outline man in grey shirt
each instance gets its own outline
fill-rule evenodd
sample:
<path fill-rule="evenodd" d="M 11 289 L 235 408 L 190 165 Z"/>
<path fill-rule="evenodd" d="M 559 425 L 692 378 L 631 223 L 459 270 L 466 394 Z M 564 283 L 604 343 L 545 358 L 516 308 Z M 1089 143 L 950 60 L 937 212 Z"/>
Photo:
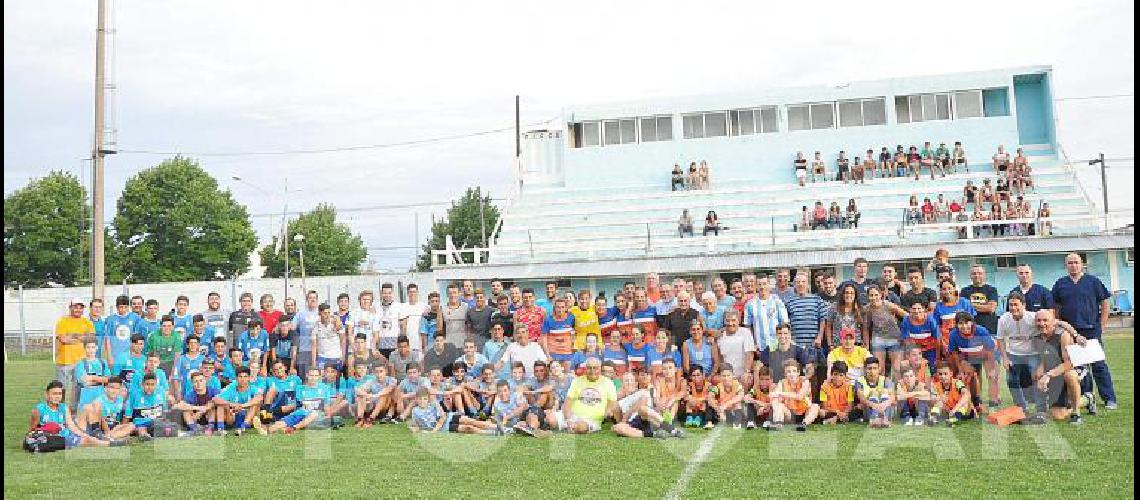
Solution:
<path fill-rule="evenodd" d="M 411 349 L 409 340 L 407 336 L 402 335 L 397 338 L 396 343 L 397 347 L 388 357 L 389 364 L 391 368 L 392 376 L 399 380 L 403 380 L 406 376 L 406 369 L 408 365 L 414 363 L 419 364 L 422 360 L 422 354 Z"/>
<path fill-rule="evenodd" d="M 316 291 L 311 290 L 306 293 L 306 308 L 297 312 L 294 321 L 298 333 L 296 342 L 297 350 L 296 366 L 298 374 L 306 373 L 311 363 L 313 350 L 312 331 L 320 318 L 318 307 L 319 296 Z"/>
<path fill-rule="evenodd" d="M 248 292 L 243 292 L 239 298 L 240 309 L 231 313 L 228 317 L 227 322 L 227 329 L 230 336 L 230 344 L 236 346 L 238 341 L 243 333 L 247 331 L 250 320 L 255 319 L 259 319 L 257 313 L 253 308 L 253 298 L 252 294 Z"/>
<path fill-rule="evenodd" d="M 1024 296 L 1018 291 L 1014 291 L 1007 297 L 1008 311 L 998 319 L 997 333 L 995 337 L 998 352 L 1002 354 L 1002 362 L 1007 372 L 1007 384 L 1015 403 L 1030 414 L 1029 398 L 1036 404 L 1038 413 L 1043 415 L 1045 403 L 1043 396 L 1035 387 L 1033 377 L 1040 360 L 1043 343 L 1040 332 L 1036 326 L 1034 312 L 1026 310 Z"/>
<path fill-rule="evenodd" d="M 466 323 L 468 307 L 466 303 L 460 300 L 458 286 L 453 283 L 446 288 L 447 302 L 442 308 L 442 319 L 446 341 L 458 351 L 467 339 L 467 327 Z M 426 346 L 428 350 L 432 346 Z M 429 371 L 425 368 L 424 372 Z"/>
<path fill-rule="evenodd" d="M 207 299 L 208 309 L 201 313 L 206 323 L 206 339 L 203 339 L 203 344 L 208 342 L 212 345 L 213 338 L 220 337 L 227 338 L 229 345 L 236 346 L 236 339 L 231 339 L 229 336 L 228 324 L 229 312 L 221 308 L 221 303 L 220 294 L 216 292 L 210 292 Z"/>
<path fill-rule="evenodd" d="M 477 350 L 481 351 L 483 345 L 490 337 L 491 315 L 495 311 L 488 306 L 486 297 L 482 289 L 475 289 L 475 307 L 467 309 L 465 323 L 468 329 L 473 335 Z"/>

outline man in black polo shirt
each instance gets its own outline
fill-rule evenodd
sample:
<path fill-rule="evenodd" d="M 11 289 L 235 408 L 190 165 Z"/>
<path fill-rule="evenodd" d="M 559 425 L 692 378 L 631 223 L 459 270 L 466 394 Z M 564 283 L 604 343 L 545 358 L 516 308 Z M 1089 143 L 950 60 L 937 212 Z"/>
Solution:
<path fill-rule="evenodd" d="M 502 326 L 505 338 L 509 339 L 513 338 L 514 328 L 514 319 L 513 314 L 510 310 L 510 302 L 508 296 L 504 294 L 497 297 L 497 309 L 492 312 L 490 320 L 491 327 L 498 325 Z"/>
<path fill-rule="evenodd" d="M 699 312 L 690 306 L 690 296 L 687 290 L 682 290 L 677 294 L 676 307 L 664 316 L 664 323 L 663 327 L 670 332 L 671 341 L 677 346 L 681 346 L 689 335 L 689 328 L 693 320 L 699 320 Z"/>
<path fill-rule="evenodd" d="M 985 283 L 986 273 L 985 268 L 979 265 L 973 265 L 970 270 L 971 285 L 962 288 L 961 295 L 969 300 L 977 312 L 975 316 L 975 323 L 986 328 L 989 332 L 996 332 L 998 320 L 997 310 L 998 306 L 998 290 L 991 285 Z"/>
<path fill-rule="evenodd" d="M 912 266 L 907 269 L 907 279 L 910 289 L 902 294 L 901 299 L 903 310 L 910 310 L 911 306 L 916 303 L 922 303 L 927 309 L 928 313 L 932 313 L 938 300 L 938 293 L 936 290 L 926 287 L 923 280 L 923 272 L 921 268 L 917 266 Z"/>

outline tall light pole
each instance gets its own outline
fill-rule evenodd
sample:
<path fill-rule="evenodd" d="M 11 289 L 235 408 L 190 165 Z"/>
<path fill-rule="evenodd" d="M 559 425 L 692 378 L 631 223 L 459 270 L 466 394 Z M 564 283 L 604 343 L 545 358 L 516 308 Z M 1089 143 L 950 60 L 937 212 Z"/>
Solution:
<path fill-rule="evenodd" d="M 92 260 L 91 273 L 93 298 L 102 299 L 104 295 L 105 265 L 104 244 L 104 165 L 105 145 L 104 120 L 105 62 L 106 0 L 98 0 L 97 15 L 96 59 L 95 77 L 94 142 L 92 153 L 92 201 L 93 205 L 92 234 Z"/>
<path fill-rule="evenodd" d="M 307 293 L 307 286 L 305 282 L 306 278 L 303 256 L 303 245 L 304 235 L 299 233 L 292 238 L 298 243 L 299 249 L 299 262 L 301 269 L 301 273 L 303 293 Z"/>
<path fill-rule="evenodd" d="M 1100 164 L 1100 170 L 1102 183 L 1103 205 L 1105 231 L 1109 231 L 1109 215 L 1107 186 L 1104 153 L 1099 153 L 1098 158 L 1088 161 L 1089 165 Z"/>

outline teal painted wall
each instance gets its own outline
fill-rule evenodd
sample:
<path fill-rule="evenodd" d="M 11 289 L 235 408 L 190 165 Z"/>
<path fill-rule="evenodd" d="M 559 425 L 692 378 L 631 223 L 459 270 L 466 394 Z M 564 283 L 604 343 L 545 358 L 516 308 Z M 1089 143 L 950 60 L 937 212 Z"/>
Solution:
<path fill-rule="evenodd" d="M 1048 115 L 1052 115 L 1047 110 L 1047 95 L 1044 78 L 1031 81 L 1021 80 L 1015 77 L 1014 84 L 1018 132 L 1021 144 L 1029 144 L 1046 143 L 1050 141 L 1050 136 L 1047 125 L 1051 121 Z"/>

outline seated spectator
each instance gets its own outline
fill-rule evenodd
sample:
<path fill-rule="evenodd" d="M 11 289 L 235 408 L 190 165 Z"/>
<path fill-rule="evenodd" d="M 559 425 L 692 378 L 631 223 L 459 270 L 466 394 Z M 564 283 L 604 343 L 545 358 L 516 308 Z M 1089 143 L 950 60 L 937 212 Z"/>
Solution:
<path fill-rule="evenodd" d="M 888 148 L 884 146 L 881 150 L 879 157 L 878 169 L 879 169 L 878 177 L 893 177 L 893 167 L 892 156 Z"/>
<path fill-rule="evenodd" d="M 964 168 L 968 174 L 969 170 L 965 152 L 960 141 L 955 141 L 953 151 L 952 149 L 951 156 L 952 160 L 950 165 L 951 173 L 956 173 L 956 168 L 960 166 Z"/>
<path fill-rule="evenodd" d="M 932 149 L 930 141 L 926 141 L 923 148 L 920 152 L 920 165 L 930 171 L 932 181 L 934 178 L 935 151 Z"/>
<path fill-rule="evenodd" d="M 873 179 L 876 166 L 873 150 L 868 150 L 866 155 L 862 163 L 859 163 L 859 157 L 856 158 L 856 164 L 853 170 L 853 179 L 861 184 L 865 184 L 865 178 L 869 173 Z"/>
<path fill-rule="evenodd" d="M 690 190 L 699 189 L 699 176 L 697 170 L 697 166 L 696 162 L 691 162 L 688 171 L 687 183 Z"/>
<path fill-rule="evenodd" d="M 1010 187 L 1008 181 L 1004 177 L 998 179 L 995 191 L 996 197 L 994 201 L 1003 203 L 1009 201 L 1010 197 Z"/>
<path fill-rule="evenodd" d="M 903 149 L 903 145 L 898 145 L 894 157 L 894 164 L 896 172 L 895 177 L 902 177 L 906 176 L 906 171 L 908 160 L 907 156 Z"/>
<path fill-rule="evenodd" d="M 989 204 L 995 202 L 994 192 L 993 188 L 989 179 L 984 179 L 979 194 L 979 202 Z"/>
<path fill-rule="evenodd" d="M 672 191 L 676 191 L 679 186 L 683 191 L 685 187 L 684 178 L 684 173 L 679 164 L 675 164 L 672 173 L 671 181 Z"/>
<path fill-rule="evenodd" d="M 815 230 L 822 226 L 822 227 L 827 228 L 828 214 L 827 210 L 823 205 L 821 201 L 816 201 L 813 213 L 812 229 Z"/>
<path fill-rule="evenodd" d="M 707 236 L 710 231 L 711 232 L 718 236 L 721 228 L 717 215 L 714 211 L 709 211 L 706 216 L 705 224 L 703 232 L 703 236 Z"/>
<path fill-rule="evenodd" d="M 690 236 L 694 236 L 693 221 L 688 209 L 684 209 L 682 214 L 679 219 L 678 228 L 679 236 L 683 238 L 686 233 Z"/>
<path fill-rule="evenodd" d="M 805 204 L 802 208 L 801 221 L 799 226 L 799 230 L 807 230 L 811 228 L 812 224 L 812 216 L 810 212 L 809 213 L 808 208 Z"/>
<path fill-rule="evenodd" d="M 849 175 L 850 161 L 846 156 L 845 151 L 841 150 L 837 158 L 837 174 L 836 179 L 837 181 L 842 180 L 846 184 L 849 180 Z"/>
<path fill-rule="evenodd" d="M 843 216 L 839 204 L 833 200 L 829 209 L 828 228 L 841 228 L 843 225 Z"/>
<path fill-rule="evenodd" d="M 850 199 L 846 209 L 846 223 L 848 227 L 855 228 L 857 229 L 859 220 L 861 214 L 857 207 L 854 198 Z"/>
<path fill-rule="evenodd" d="M 1022 196 L 1018 196 L 1016 205 L 1020 218 L 1028 218 L 1032 216 L 1032 210 L 1028 201 Z M 1026 233 L 1022 235 L 1036 235 L 1036 228 L 1034 224 L 1026 224 Z"/>
<path fill-rule="evenodd" d="M 825 163 L 822 159 L 820 151 L 816 151 L 813 159 L 811 163 L 811 181 L 816 183 L 816 176 L 820 176 L 826 179 L 826 172 Z"/>
<path fill-rule="evenodd" d="M 987 213 L 983 211 L 981 203 L 975 205 L 972 219 L 975 221 L 988 221 L 989 217 Z M 985 234 L 993 235 L 988 225 L 974 225 L 975 237 L 981 237 Z"/>
<path fill-rule="evenodd" d="M 962 206 L 957 204 L 957 199 L 951 205 L 955 220 L 960 223 L 969 222 L 970 218 Z M 958 228 L 958 234 L 959 238 L 967 238 L 967 226 L 962 226 Z M 952 208 L 956 206 L 958 207 L 957 212 Z"/>
<path fill-rule="evenodd" d="M 963 195 L 967 206 L 974 205 L 977 201 L 978 187 L 974 185 L 972 180 L 967 180 L 966 184 L 963 190 Z"/>
<path fill-rule="evenodd" d="M 950 213 L 949 206 L 945 199 L 943 194 L 939 193 L 937 196 L 937 200 L 934 207 L 935 209 L 935 215 L 936 221 L 941 222 L 943 221 L 948 222 L 950 221 Z"/>
<path fill-rule="evenodd" d="M 922 206 L 922 210 L 923 220 L 924 223 L 931 223 L 935 222 L 934 206 L 929 197 L 926 197 Z"/>
<path fill-rule="evenodd" d="M 708 189 L 710 185 L 710 181 L 711 177 L 710 168 L 706 160 L 701 160 L 698 170 L 698 189 Z"/>
<path fill-rule="evenodd" d="M 999 202 L 995 202 L 991 204 L 990 221 L 994 223 L 990 224 L 992 236 L 1004 236 L 1005 234 L 1006 225 L 1000 222 L 1005 219 L 1005 215 Z"/>
<path fill-rule="evenodd" d="M 796 152 L 796 157 L 794 161 L 794 168 L 796 177 L 800 187 L 804 187 L 807 174 L 807 159 L 803 155 L 802 151 Z"/>
<path fill-rule="evenodd" d="M 1010 156 L 1004 149 L 1004 145 L 999 145 L 997 151 L 992 158 L 993 166 L 994 170 L 1000 173 L 1004 173 L 1008 169 L 1010 162 Z"/>
<path fill-rule="evenodd" d="M 1038 225 L 1037 234 L 1041 236 L 1051 236 L 1051 221 L 1046 220 L 1051 217 L 1051 210 L 1048 203 L 1044 201 L 1038 211 L 1038 216 L 1039 220 Z"/>
<path fill-rule="evenodd" d="M 909 200 L 907 211 L 907 223 L 913 225 L 921 223 L 922 218 L 920 209 L 916 195 L 912 195 Z"/>
<path fill-rule="evenodd" d="M 947 169 L 951 167 L 950 151 L 946 146 L 944 142 L 940 142 L 939 146 L 935 151 L 935 166 L 941 173 L 941 177 L 945 177 Z"/>
<path fill-rule="evenodd" d="M 949 209 L 952 217 L 955 218 L 964 211 L 964 208 L 957 198 L 955 198 L 950 202 Z"/>
<path fill-rule="evenodd" d="M 1006 203 L 1004 207 L 1007 219 L 1011 221 L 1015 221 L 1022 218 L 1024 216 L 1019 212 L 1020 205 L 1014 205 L 1012 200 Z M 1010 236 L 1024 236 L 1024 225 L 1018 222 L 1011 222 L 1008 226 Z"/>
<path fill-rule="evenodd" d="M 915 176 L 915 181 L 919 180 L 919 176 L 921 171 L 921 156 L 918 151 L 917 147 L 912 145 L 909 149 L 909 151 L 906 157 L 907 164 L 910 170 Z"/>

